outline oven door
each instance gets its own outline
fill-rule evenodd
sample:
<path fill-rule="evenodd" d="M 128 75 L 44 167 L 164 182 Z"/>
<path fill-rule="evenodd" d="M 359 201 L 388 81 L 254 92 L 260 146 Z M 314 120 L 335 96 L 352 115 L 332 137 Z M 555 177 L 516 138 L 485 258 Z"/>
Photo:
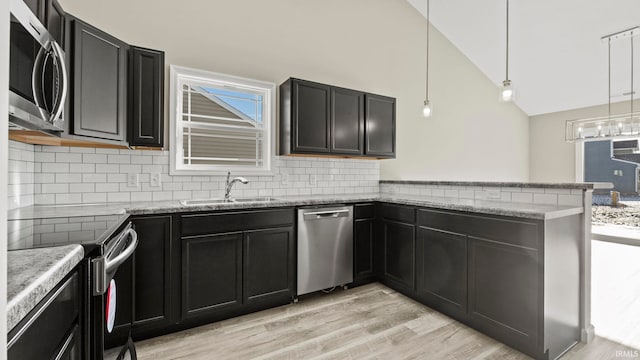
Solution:
<path fill-rule="evenodd" d="M 63 131 L 63 123 L 62 114 L 68 90 L 68 77 L 64 52 L 60 46 L 22 0 L 9 0 L 11 12 L 10 35 L 9 115 L 11 124 L 15 127 L 45 131 L 52 133 Z"/>
<path fill-rule="evenodd" d="M 127 359 L 136 360 L 135 346 L 131 338 L 131 328 L 133 320 L 133 260 L 132 256 L 137 246 L 137 235 L 130 222 L 123 230 L 104 246 L 104 255 L 92 260 L 92 286 L 94 309 L 92 313 L 93 323 L 93 344 L 91 345 L 94 359 L 114 360 Z"/>

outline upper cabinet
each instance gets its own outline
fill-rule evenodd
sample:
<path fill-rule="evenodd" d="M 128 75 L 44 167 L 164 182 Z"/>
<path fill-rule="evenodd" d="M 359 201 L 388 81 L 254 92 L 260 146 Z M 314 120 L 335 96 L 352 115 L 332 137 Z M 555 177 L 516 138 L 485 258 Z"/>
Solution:
<path fill-rule="evenodd" d="M 291 78 L 280 86 L 280 155 L 297 154 L 351 156 L 363 156 L 381 158 L 395 158 L 395 99 L 308 81 Z"/>
<path fill-rule="evenodd" d="M 365 147 L 365 154 L 376 157 L 382 157 L 395 158 L 395 144 L 396 140 L 395 119 L 395 99 L 378 95 L 366 94 L 366 124 Z"/>
<path fill-rule="evenodd" d="M 66 25 L 70 31 L 66 38 L 66 52 L 71 80 L 65 116 L 67 127 L 62 137 L 74 140 L 105 142 L 120 145 L 152 147 L 164 147 L 164 52 L 132 46 L 68 14 Z M 57 3 L 52 2 L 49 18 L 55 19 Z M 63 20 L 60 28 L 64 29 L 65 24 Z M 56 20 L 51 20 L 51 24 L 56 24 Z"/>
<path fill-rule="evenodd" d="M 78 19 L 73 19 L 73 30 L 72 51 L 67 54 L 72 60 L 73 85 L 69 95 L 72 113 L 69 117 L 69 134 L 87 137 L 120 141 L 125 141 L 126 116 L 127 70 L 128 44 Z"/>
<path fill-rule="evenodd" d="M 164 123 L 164 104 L 163 100 L 164 90 L 164 52 L 136 47 L 131 47 L 129 57 L 129 88 L 128 105 L 129 109 L 128 120 L 129 127 L 128 132 L 129 146 L 163 147 Z"/>
<path fill-rule="evenodd" d="M 65 26 L 65 13 L 57 0 L 23 0 L 24 2 L 58 43 L 64 48 Z"/>

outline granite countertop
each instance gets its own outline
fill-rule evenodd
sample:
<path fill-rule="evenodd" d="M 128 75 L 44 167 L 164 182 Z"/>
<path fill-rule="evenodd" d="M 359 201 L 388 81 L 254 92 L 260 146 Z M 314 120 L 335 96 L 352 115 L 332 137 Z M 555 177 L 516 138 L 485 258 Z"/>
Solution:
<path fill-rule="evenodd" d="M 608 182 L 584 183 L 555 183 L 533 182 L 497 182 L 449 181 L 427 181 L 405 180 L 380 180 L 379 184 L 401 184 L 424 185 L 455 186 L 492 187 L 511 187 L 534 188 L 568 189 L 596 190 L 597 189 L 613 189 L 613 184 Z"/>
<path fill-rule="evenodd" d="M 471 199 L 463 199 L 443 197 L 419 196 L 379 193 L 370 194 L 279 196 L 272 201 L 266 201 L 219 203 L 200 205 L 184 205 L 178 201 L 167 201 L 85 205 L 63 206 L 58 207 L 50 206 L 32 206 L 15 210 L 9 212 L 9 219 L 22 219 L 54 216 L 54 212 L 57 216 L 77 216 L 101 214 L 111 213 L 116 214 L 143 215 L 165 213 L 225 210 L 293 206 L 310 206 L 352 202 L 383 201 L 391 203 L 431 207 L 496 215 L 509 216 L 543 220 L 583 213 L 583 206 L 564 206 L 542 205 L 527 203 L 517 203 Z"/>
<path fill-rule="evenodd" d="M 7 284 L 7 329 L 11 330 L 16 325 L 84 258 L 84 251 L 82 245 L 68 245 L 66 246 L 9 251 L 8 255 Z"/>

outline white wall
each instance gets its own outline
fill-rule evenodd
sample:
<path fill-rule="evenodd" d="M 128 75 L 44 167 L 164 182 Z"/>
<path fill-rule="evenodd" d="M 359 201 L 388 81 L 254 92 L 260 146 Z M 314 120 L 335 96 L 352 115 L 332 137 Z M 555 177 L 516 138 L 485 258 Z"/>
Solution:
<path fill-rule="evenodd" d="M 8 1 L 0 1 L 0 113 L 0 189 L 7 190 L 8 133 L 7 132 L 8 116 L 8 90 L 9 60 L 9 12 Z M 6 359 L 6 336 L 7 332 L 6 321 L 7 260 L 7 245 L 6 241 L 0 241 L 0 348 L 0 360 Z M 4 196 L 0 198 L 0 239 L 6 239 L 7 229 L 7 202 Z"/>
<path fill-rule="evenodd" d="M 381 163 L 382 178 L 391 179 L 496 180 L 528 180 L 528 134 L 527 117 L 513 105 L 497 103 L 497 88 L 455 48 L 436 31 L 432 32 L 432 50 L 431 89 L 436 115 L 428 121 L 420 117 L 424 97 L 426 21 L 407 1 L 363 0 L 298 1 L 294 0 L 251 1 L 190 1 L 117 0 L 109 1 L 63 0 L 62 4 L 67 11 L 132 44 L 166 50 L 166 64 L 174 64 L 280 83 L 292 76 L 397 97 L 397 159 Z"/>
<path fill-rule="evenodd" d="M 539 115 L 530 117 L 529 127 L 530 145 L 530 180 L 534 182 L 574 182 L 576 178 L 576 145 L 565 141 L 565 124 L 567 120 L 605 116 L 609 113 L 607 104 L 597 106 Z M 630 101 L 612 104 L 612 114 L 623 113 L 628 113 L 630 109 Z M 640 101 L 634 102 L 636 111 L 640 109 Z"/>

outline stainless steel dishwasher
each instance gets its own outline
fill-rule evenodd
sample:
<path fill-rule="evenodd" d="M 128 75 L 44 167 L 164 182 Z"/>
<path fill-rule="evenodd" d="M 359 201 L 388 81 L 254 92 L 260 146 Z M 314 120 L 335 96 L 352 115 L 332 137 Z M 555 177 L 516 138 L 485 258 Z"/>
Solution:
<path fill-rule="evenodd" d="M 353 206 L 331 206 L 325 207 L 302 208 L 298 209 L 298 221 L 297 296 L 337 286 L 349 284 L 353 281 Z"/>

